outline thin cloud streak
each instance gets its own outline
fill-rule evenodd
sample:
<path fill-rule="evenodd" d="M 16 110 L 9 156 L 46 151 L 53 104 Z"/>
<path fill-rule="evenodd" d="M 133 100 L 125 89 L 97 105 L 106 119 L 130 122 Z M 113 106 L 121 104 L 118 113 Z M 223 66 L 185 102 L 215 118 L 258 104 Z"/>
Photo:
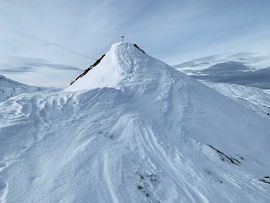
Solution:
<path fill-rule="evenodd" d="M 42 42 L 43 43 L 39 45 L 49 46 L 53 46 L 59 48 L 68 52 L 75 55 L 88 59 L 92 60 L 94 59 L 92 59 L 88 56 L 84 54 L 78 52 L 67 48 L 59 44 L 51 42 L 48 41 L 31 35 L 29 34 L 23 33 L 16 30 L 14 30 L 5 25 L 1 25 L 0 23 L 0 27 L 1 27 L 5 29 L 7 29 L 13 32 L 18 35 L 29 38 L 36 41 Z"/>
<path fill-rule="evenodd" d="M 81 69 L 76 67 L 68 66 L 70 65 L 58 64 L 53 64 L 44 59 L 36 58 L 16 57 L 11 57 L 14 58 L 9 60 L 13 62 L 4 62 L 0 63 L 0 72 L 12 74 L 19 74 L 33 72 L 37 72 L 41 70 L 39 69 L 50 69 L 57 70 L 70 71 L 79 72 L 83 70 Z"/>

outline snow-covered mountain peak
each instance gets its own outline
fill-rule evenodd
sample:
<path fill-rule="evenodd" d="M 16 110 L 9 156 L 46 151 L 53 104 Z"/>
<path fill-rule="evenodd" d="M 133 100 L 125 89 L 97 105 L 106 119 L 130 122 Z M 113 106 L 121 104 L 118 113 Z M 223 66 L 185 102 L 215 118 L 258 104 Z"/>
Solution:
<path fill-rule="evenodd" d="M 152 86 L 152 84 L 159 81 L 164 76 L 165 72 L 176 72 L 175 70 L 166 64 L 146 54 L 138 45 L 124 42 L 113 44 L 110 50 L 80 75 L 66 90 L 71 91 L 86 90 L 98 88 L 109 87 L 120 89 L 128 87 L 137 87 L 142 85 L 146 85 L 150 82 Z M 181 72 L 176 74 L 181 75 Z"/>
<path fill-rule="evenodd" d="M 108 55 L 112 54 L 113 55 L 117 55 L 122 54 L 126 56 L 124 57 L 143 57 L 140 55 L 144 55 L 146 54 L 137 44 L 126 42 L 118 42 L 113 44 L 109 50 L 106 55 L 108 54 Z M 126 52 L 128 54 L 123 54 Z"/>

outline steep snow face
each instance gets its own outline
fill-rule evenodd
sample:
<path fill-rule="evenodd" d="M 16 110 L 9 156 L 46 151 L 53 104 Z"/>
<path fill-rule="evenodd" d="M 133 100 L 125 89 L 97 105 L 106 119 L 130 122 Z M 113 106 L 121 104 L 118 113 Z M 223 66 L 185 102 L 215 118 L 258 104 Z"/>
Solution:
<path fill-rule="evenodd" d="M 23 93 L 40 91 L 41 90 L 45 88 L 40 88 L 26 85 L 9 79 L 1 75 L 0 76 L 0 102 L 4 101 L 10 98 L 11 97 L 16 96 Z"/>
<path fill-rule="evenodd" d="M 83 77 L 79 79 L 65 91 L 30 94 L 23 94 L 0 103 L 0 199 L 4 202 L 270 202 L 269 174 L 270 166 L 270 128 L 269 121 L 223 95 L 197 81 L 182 74 L 165 64 L 145 54 L 131 44 L 121 43 L 112 47 L 101 62 Z M 114 74 L 113 78 L 103 72 L 107 71 Z M 90 91 L 74 91 L 88 89 Z M 90 74 L 96 74 L 96 78 Z"/>

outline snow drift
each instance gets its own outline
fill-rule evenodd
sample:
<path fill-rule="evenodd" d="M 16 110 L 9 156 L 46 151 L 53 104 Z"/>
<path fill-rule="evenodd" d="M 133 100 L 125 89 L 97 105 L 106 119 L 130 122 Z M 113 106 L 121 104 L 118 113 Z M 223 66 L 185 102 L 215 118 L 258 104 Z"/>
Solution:
<path fill-rule="evenodd" d="M 65 91 L 28 94 L 21 95 L 0 103 L 0 199 L 5 202 L 265 202 L 270 201 L 270 185 L 267 183 L 270 169 L 270 134 L 269 121 L 259 116 L 249 109 L 195 80 L 181 73 L 164 63 L 145 54 L 142 50 L 130 43 L 119 43 L 114 45 L 98 64 L 68 87 Z"/>

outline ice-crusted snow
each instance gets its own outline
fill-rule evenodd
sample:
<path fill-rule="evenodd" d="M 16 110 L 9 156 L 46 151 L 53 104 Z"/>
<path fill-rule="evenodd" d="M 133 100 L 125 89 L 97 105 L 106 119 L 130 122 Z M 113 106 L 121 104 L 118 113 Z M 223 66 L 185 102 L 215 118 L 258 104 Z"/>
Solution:
<path fill-rule="evenodd" d="M 130 43 L 119 43 L 114 45 L 98 65 L 64 91 L 54 91 L 23 94 L 0 103 L 0 199 L 4 202 L 270 202 L 270 185 L 259 180 L 270 175 L 270 129 L 269 120 L 265 119 L 238 103 L 197 81 L 175 70 L 166 64 L 147 55 Z"/>

